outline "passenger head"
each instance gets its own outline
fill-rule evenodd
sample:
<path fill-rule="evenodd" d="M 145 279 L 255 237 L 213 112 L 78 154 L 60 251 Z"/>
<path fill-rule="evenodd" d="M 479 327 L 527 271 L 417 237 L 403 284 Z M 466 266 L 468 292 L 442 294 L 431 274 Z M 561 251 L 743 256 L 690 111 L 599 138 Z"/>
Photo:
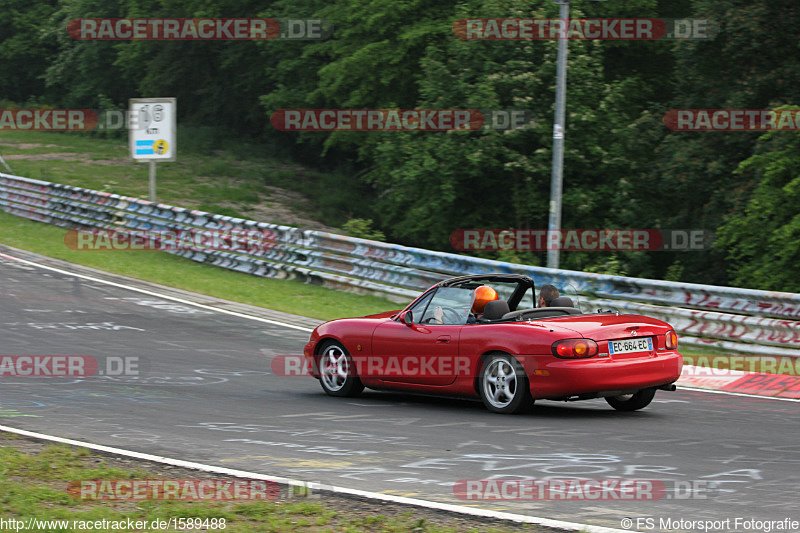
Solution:
<path fill-rule="evenodd" d="M 559 297 L 559 293 L 558 289 L 554 286 L 549 284 L 545 284 L 540 288 L 538 301 L 539 307 L 549 307 L 552 300 Z"/>

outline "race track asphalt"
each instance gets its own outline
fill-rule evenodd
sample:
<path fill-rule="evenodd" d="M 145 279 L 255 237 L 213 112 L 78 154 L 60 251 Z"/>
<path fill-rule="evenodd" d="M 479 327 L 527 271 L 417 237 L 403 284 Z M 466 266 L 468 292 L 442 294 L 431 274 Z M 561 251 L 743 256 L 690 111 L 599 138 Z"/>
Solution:
<path fill-rule="evenodd" d="M 12 255 L 40 261 L 35 255 L 4 250 L 0 258 L 0 355 L 87 355 L 111 366 L 121 358 L 139 362 L 140 375 L 108 375 L 73 378 L 0 377 L 0 424 L 129 450 L 344 487 L 617 528 L 623 518 L 639 519 L 640 531 L 667 531 L 664 520 L 730 520 L 728 531 L 759 531 L 735 525 L 735 518 L 767 520 L 798 519 L 797 503 L 800 490 L 800 432 L 797 402 L 690 391 L 659 392 L 650 407 L 635 413 L 614 412 L 603 400 L 571 403 L 538 402 L 532 412 L 519 416 L 491 415 L 478 401 L 367 391 L 357 399 L 328 398 L 313 378 L 276 376 L 269 363 L 277 355 L 301 354 L 308 331 L 230 315 L 19 263 Z M 507 501 L 461 501 L 452 494 L 454 481 L 494 477 L 662 480 L 669 491 L 661 500 Z M 314 321 L 269 312 L 272 319 L 311 328 Z M 120 283 L 156 290 L 152 285 L 105 276 Z M 197 300 L 222 307 L 230 304 L 198 295 Z M 237 312 L 248 312 L 248 306 L 236 306 Z"/>

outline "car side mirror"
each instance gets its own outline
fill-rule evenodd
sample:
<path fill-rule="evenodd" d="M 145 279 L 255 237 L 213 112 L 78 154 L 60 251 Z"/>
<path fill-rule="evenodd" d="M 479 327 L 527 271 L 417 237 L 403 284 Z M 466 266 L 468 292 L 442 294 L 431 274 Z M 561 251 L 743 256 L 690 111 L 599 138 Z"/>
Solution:
<path fill-rule="evenodd" d="M 409 311 L 404 312 L 402 316 L 401 317 L 402 322 L 409 327 L 413 325 L 413 312 L 409 310 Z"/>

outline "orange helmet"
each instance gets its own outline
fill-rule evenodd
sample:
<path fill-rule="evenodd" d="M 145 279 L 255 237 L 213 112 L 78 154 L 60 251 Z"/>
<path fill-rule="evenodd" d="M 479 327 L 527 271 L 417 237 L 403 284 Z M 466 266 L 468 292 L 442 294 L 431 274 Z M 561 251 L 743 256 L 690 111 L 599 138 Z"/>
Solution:
<path fill-rule="evenodd" d="M 483 313 L 486 304 L 491 301 L 498 300 L 499 298 L 498 294 L 494 288 L 484 285 L 475 289 L 474 294 L 474 298 L 472 308 L 472 312 L 476 314 Z"/>

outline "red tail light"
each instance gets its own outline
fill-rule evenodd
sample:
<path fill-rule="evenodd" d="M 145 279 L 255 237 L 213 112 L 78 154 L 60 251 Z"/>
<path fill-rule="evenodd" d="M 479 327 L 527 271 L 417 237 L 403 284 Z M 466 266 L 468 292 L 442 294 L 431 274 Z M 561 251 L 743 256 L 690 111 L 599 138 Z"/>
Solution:
<path fill-rule="evenodd" d="M 676 349 L 678 345 L 678 338 L 677 333 L 673 330 L 669 330 L 665 335 L 665 347 L 668 349 Z"/>
<path fill-rule="evenodd" d="M 551 348 L 553 355 L 560 358 L 588 358 L 597 355 L 598 349 L 596 342 L 590 339 L 567 339 L 555 342 Z"/>

